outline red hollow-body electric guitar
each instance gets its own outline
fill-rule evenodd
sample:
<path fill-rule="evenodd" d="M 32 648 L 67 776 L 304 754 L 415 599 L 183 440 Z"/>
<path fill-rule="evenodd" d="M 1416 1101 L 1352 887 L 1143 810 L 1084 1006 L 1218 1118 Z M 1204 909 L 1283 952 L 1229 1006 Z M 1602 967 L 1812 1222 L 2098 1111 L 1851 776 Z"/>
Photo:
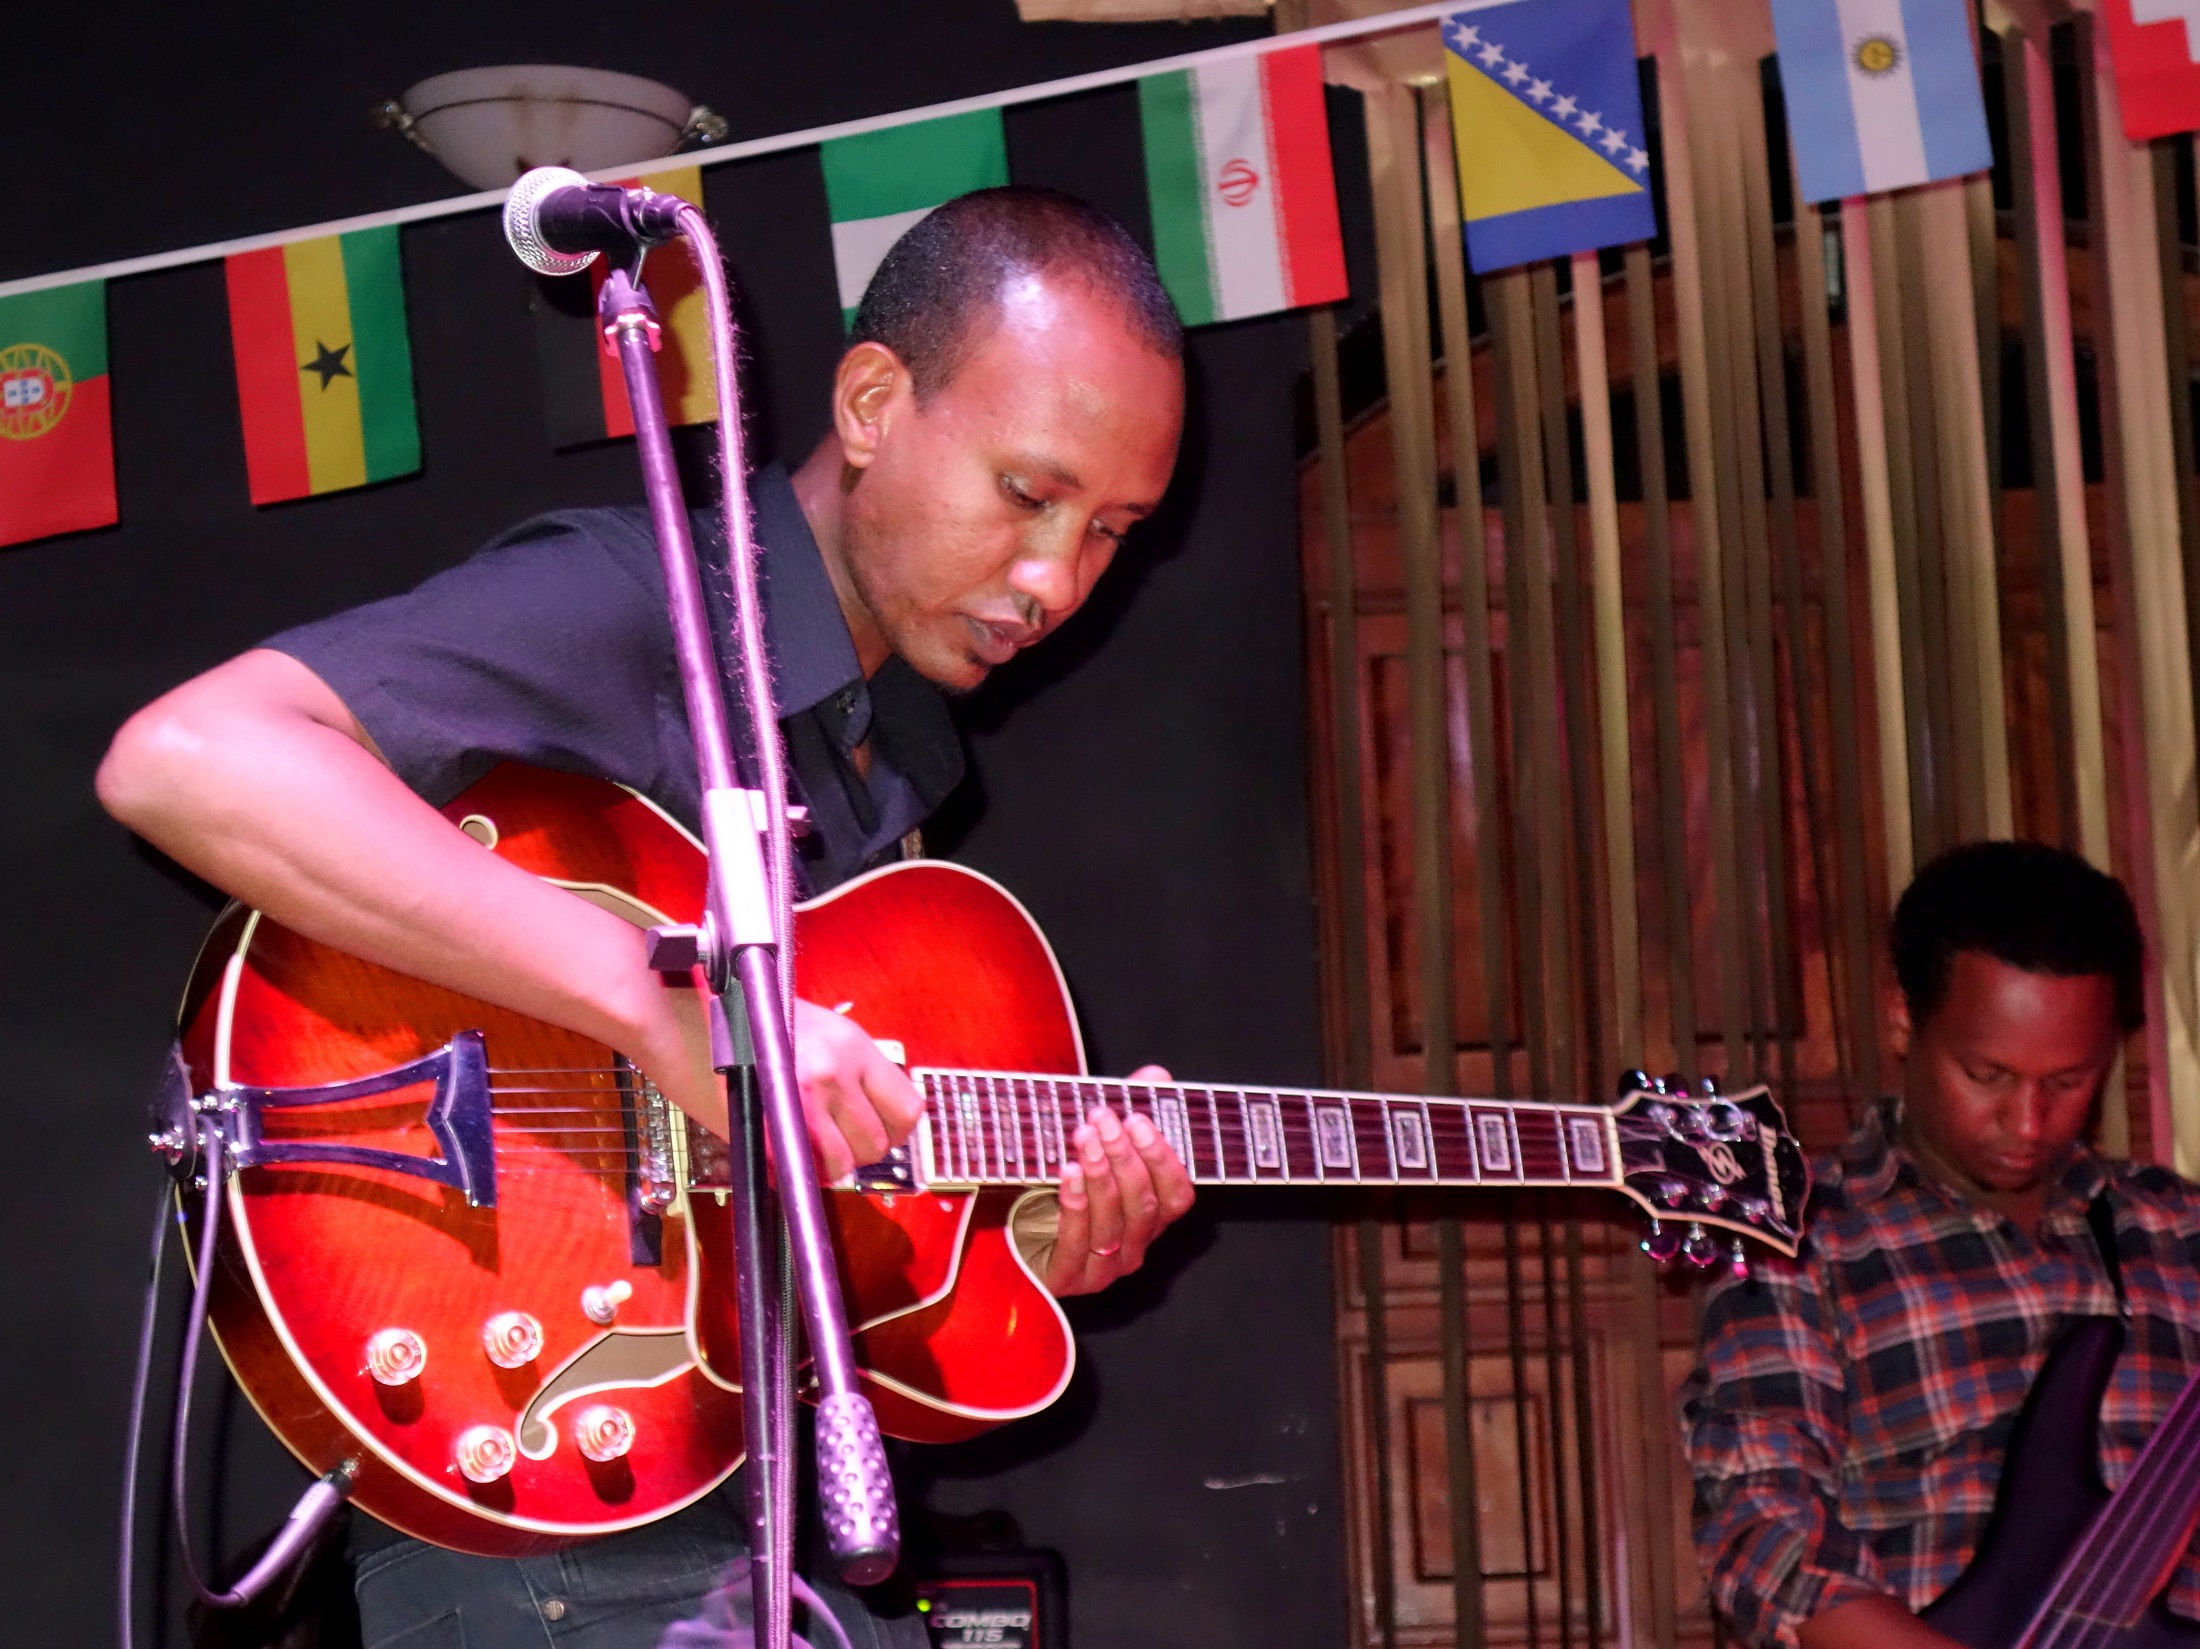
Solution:
<path fill-rule="evenodd" d="M 504 1556 L 540 1551 L 654 1520 L 706 1493 L 740 1462 L 744 1436 L 723 1148 L 601 1044 L 350 957 L 233 907 L 210 934 L 180 1011 L 183 1073 L 160 1144 L 180 1155 L 197 1114 L 220 1113 L 233 1143 L 210 1313 L 229 1366 L 272 1429 L 316 1473 L 352 1462 L 356 1501 L 389 1524 L 455 1549 Z M 1076 1123 L 1094 1103 L 1149 1116 L 1202 1184 L 1604 1186 L 1690 1224 L 1696 1258 L 1709 1258 L 1708 1225 L 1754 1235 L 1792 1253 L 1808 1182 L 1801 1155 L 1768 1097 L 1641 1093 L 1618 1108 L 1139 1084 L 1088 1078 L 1065 986 L 1047 943 L 1020 904 L 981 875 L 923 860 L 872 873 L 800 909 L 796 969 L 803 997 L 844 1010 L 904 1060 L 927 1105 L 909 1145 L 827 1196 L 859 1361 L 884 1430 L 907 1439 L 949 1442 L 1045 1408 L 1067 1385 L 1075 1350 L 1062 1310 L 1024 1265 L 1007 1230 L 1016 1201 L 1056 1182 Z M 506 765 L 443 810 L 486 850 L 643 925 L 697 919 L 704 861 L 692 838 L 634 793 L 595 781 Z"/>

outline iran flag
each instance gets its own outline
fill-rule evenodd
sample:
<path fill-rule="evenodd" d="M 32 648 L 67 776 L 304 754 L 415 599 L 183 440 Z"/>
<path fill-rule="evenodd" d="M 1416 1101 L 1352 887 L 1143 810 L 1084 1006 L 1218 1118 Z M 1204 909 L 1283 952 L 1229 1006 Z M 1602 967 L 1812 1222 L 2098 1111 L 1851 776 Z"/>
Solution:
<path fill-rule="evenodd" d="M 1140 80 L 1139 94 L 1156 261 L 1184 323 L 1195 326 L 1343 299 L 1347 286 L 1332 173 L 1318 46 L 1308 45 L 1233 57 Z"/>

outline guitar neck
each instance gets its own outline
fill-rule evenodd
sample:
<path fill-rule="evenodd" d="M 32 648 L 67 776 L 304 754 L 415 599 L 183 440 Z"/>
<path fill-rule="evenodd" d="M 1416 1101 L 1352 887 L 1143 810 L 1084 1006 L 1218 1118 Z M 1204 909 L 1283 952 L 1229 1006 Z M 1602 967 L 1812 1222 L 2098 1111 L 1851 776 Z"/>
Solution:
<path fill-rule="evenodd" d="M 921 1068 L 910 1072 L 925 1102 L 925 1121 L 913 1142 L 927 1187 L 1045 1186 L 1059 1180 L 1077 1129 L 1096 1105 L 1123 1117 L 1143 1114 L 1170 1143 L 1198 1185 L 1621 1186 L 1621 1157 L 1614 1113 L 1595 1106 L 1311 1090 L 1146 1083 L 1104 1078 Z"/>

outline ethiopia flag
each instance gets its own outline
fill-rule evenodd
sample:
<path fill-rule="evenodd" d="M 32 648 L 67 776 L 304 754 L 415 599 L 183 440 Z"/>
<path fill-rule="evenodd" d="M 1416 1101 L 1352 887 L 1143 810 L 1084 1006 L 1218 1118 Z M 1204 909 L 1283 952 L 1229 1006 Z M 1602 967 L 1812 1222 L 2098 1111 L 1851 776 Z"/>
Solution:
<path fill-rule="evenodd" d="M 421 465 L 397 228 L 393 226 L 294 242 L 228 257 L 225 269 L 251 500 L 258 505 L 361 486 L 416 472 Z"/>
<path fill-rule="evenodd" d="M 1653 237 L 1656 231 L 1629 0 L 1515 0 L 1510 4 L 1449 15 L 1442 26 L 1466 244 L 1471 264 L 1479 273 Z"/>
<path fill-rule="evenodd" d="M 1319 47 L 1303 45 L 1142 78 L 1138 85 L 1156 262 L 1184 323 L 1195 326 L 1343 299 L 1347 285 L 1330 157 Z"/>
<path fill-rule="evenodd" d="M 1002 115 L 997 108 L 909 123 L 821 144 L 820 155 L 828 203 L 839 296 L 845 325 L 851 325 L 864 292 L 887 252 L 907 229 L 938 206 L 967 192 L 1006 185 L 1009 180 Z"/>
<path fill-rule="evenodd" d="M 118 518 L 110 418 L 104 281 L 92 281 L 0 299 L 0 545 L 113 524 Z"/>
<path fill-rule="evenodd" d="M 587 282 L 573 277 L 539 277 L 532 305 L 538 368 L 551 444 L 559 449 L 633 434 L 634 426 L 620 359 L 604 340 L 596 319 L 596 303 L 609 268 L 601 257 L 591 265 Z M 651 250 L 644 263 L 643 282 L 661 322 L 660 348 L 655 357 L 667 419 L 672 426 L 708 422 L 717 417 L 705 296 L 684 242 Z M 691 166 L 619 181 L 621 187 L 647 187 L 703 206 L 701 170 Z"/>

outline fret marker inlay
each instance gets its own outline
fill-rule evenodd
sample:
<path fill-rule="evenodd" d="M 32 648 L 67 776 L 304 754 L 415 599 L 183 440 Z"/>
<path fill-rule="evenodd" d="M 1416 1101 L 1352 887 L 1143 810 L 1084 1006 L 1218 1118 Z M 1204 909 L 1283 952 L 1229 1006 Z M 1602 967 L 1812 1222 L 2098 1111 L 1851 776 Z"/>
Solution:
<path fill-rule="evenodd" d="M 1581 1173 L 1602 1175 L 1606 1170 L 1603 1128 L 1596 1119 L 1576 1117 L 1569 1121 L 1569 1145 L 1574 1167 Z"/>
<path fill-rule="evenodd" d="M 1181 1161 L 1190 1169 L 1195 1161 L 1183 1099 L 1173 1096 L 1161 1095 L 1155 1099 L 1155 1112 L 1158 1129 Z"/>
<path fill-rule="evenodd" d="M 1391 1114 L 1394 1149 L 1399 1166 L 1404 1169 L 1425 1170 L 1428 1165 L 1428 1149 L 1420 1115 L 1410 1111 L 1398 1111 Z"/>
<path fill-rule="evenodd" d="M 1328 1105 L 1315 1105 L 1314 1111 L 1319 1161 L 1323 1169 L 1339 1169 L 1350 1172 L 1354 1169 L 1349 1115 L 1343 1107 Z"/>
<path fill-rule="evenodd" d="M 1251 1137 L 1253 1163 L 1257 1169 L 1281 1169 L 1283 1165 L 1280 1122 L 1276 1102 L 1271 1099 L 1248 1099 L 1246 1103 L 1248 1124 Z"/>
<path fill-rule="evenodd" d="M 1503 1174 L 1514 1171 L 1507 1119 L 1502 1114 L 1480 1113 L 1476 1118 L 1481 1160 L 1486 1171 Z"/>

